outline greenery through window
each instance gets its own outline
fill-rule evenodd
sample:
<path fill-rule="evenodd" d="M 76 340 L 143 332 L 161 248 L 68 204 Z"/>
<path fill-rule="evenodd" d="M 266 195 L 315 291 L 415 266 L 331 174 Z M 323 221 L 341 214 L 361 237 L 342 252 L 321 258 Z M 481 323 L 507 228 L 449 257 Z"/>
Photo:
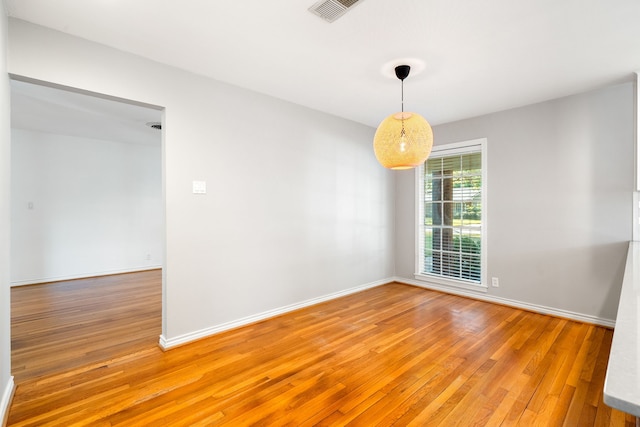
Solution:
<path fill-rule="evenodd" d="M 482 280 L 482 240 L 483 214 L 482 197 L 483 193 L 482 156 L 479 146 L 473 146 L 469 149 L 455 150 L 455 155 L 445 149 L 442 153 L 435 152 L 425 163 L 421 173 L 422 195 L 421 199 L 422 206 L 421 233 L 423 240 L 421 253 L 422 257 L 419 273 L 439 276 L 481 284 Z"/>

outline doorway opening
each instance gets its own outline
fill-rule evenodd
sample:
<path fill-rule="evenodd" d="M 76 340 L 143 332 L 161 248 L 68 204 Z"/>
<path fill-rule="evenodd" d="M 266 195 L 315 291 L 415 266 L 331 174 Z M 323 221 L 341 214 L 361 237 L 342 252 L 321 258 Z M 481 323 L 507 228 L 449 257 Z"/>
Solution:
<path fill-rule="evenodd" d="M 164 262 L 163 140 L 161 126 L 164 112 L 161 108 L 13 77 L 11 84 L 11 274 L 12 296 L 12 372 L 17 381 L 62 369 L 73 368 L 124 354 L 131 349 L 137 352 L 142 329 L 152 334 L 155 344 L 162 331 L 162 269 Z M 66 342 L 70 363 L 54 364 L 47 343 Z M 124 321 L 124 325 L 108 323 L 116 318 Z M 147 312 L 148 318 L 127 317 Z M 70 347 L 92 343 L 80 349 Z"/>

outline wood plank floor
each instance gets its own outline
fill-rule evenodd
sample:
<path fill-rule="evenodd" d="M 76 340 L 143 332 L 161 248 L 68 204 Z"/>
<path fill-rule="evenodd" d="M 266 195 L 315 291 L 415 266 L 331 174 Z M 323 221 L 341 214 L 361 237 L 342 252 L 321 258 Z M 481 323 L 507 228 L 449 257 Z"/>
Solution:
<path fill-rule="evenodd" d="M 607 329 L 399 284 L 389 284 L 195 342 L 164 353 L 154 345 L 101 362 L 95 362 L 43 377 L 19 381 L 8 419 L 11 426 L 206 426 L 219 425 L 242 426 L 454 426 L 538 425 L 543 426 L 633 426 L 636 420 L 602 403 L 602 390 L 612 331 Z"/>
<path fill-rule="evenodd" d="M 11 304 L 12 370 L 16 383 L 54 373 L 58 373 L 94 362 L 102 361 L 138 350 L 155 346 L 161 333 L 161 269 L 136 273 L 115 275 L 35 285 L 15 287 L 11 289 Z"/>

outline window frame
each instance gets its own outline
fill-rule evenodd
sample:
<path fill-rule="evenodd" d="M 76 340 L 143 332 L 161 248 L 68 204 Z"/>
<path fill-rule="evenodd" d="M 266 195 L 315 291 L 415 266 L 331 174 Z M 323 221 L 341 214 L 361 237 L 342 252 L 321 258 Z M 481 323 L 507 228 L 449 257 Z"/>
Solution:
<path fill-rule="evenodd" d="M 470 140 L 434 146 L 429 158 L 442 157 L 453 155 L 475 153 L 479 152 L 481 156 L 481 177 L 482 181 L 481 194 L 482 215 L 481 220 L 481 261 L 480 283 L 462 279 L 431 274 L 423 272 L 424 254 L 424 168 L 426 162 L 415 169 L 415 204 L 416 208 L 415 233 L 415 279 L 447 287 L 484 292 L 488 292 L 487 267 L 487 256 L 488 252 L 487 237 L 488 210 L 487 199 L 487 190 L 488 186 L 487 175 L 487 138 Z"/>

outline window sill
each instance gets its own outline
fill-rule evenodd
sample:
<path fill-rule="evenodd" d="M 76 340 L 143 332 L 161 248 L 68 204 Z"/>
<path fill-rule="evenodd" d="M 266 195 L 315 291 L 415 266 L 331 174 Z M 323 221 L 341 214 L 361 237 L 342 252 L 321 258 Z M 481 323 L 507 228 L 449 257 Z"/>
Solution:
<path fill-rule="evenodd" d="M 448 288 L 457 289 L 461 289 L 485 293 L 488 292 L 488 287 L 483 284 L 475 284 L 470 282 L 447 279 L 442 277 L 416 273 L 414 275 L 415 279 L 426 282 L 432 283 L 432 284 Z"/>

